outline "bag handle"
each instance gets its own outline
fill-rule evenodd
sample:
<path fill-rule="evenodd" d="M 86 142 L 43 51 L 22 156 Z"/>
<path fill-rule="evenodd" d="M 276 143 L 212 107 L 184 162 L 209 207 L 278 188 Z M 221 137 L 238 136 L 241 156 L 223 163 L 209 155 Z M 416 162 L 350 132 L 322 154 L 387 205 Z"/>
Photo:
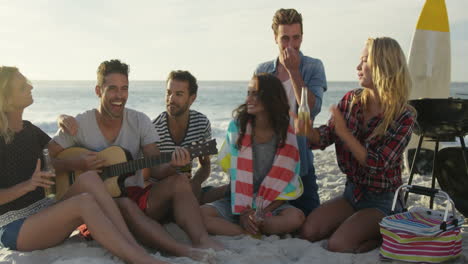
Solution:
<path fill-rule="evenodd" d="M 458 219 L 455 218 L 455 206 L 453 201 L 447 193 L 443 191 L 438 189 L 434 189 L 421 186 L 405 185 L 401 185 L 395 192 L 395 193 L 392 205 L 392 214 L 394 212 L 396 205 L 400 192 L 402 193 L 406 192 L 429 196 L 435 198 L 444 198 L 448 202 L 445 207 L 445 210 L 443 219 L 443 223 L 441 223 L 440 228 L 441 230 L 446 231 L 447 221 L 449 208 L 448 207 L 451 203 L 452 215 L 454 219 L 453 222 L 456 227 L 458 224 Z M 405 211 L 407 207 L 406 204 L 404 204 Z"/>

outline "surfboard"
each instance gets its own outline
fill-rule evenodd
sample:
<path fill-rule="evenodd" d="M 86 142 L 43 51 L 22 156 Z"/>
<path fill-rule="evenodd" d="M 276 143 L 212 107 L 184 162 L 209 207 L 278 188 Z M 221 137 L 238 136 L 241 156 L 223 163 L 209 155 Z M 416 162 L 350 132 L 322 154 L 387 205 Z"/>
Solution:
<path fill-rule="evenodd" d="M 410 99 L 433 98 L 448 98 L 450 94 L 451 61 L 450 34 L 449 22 L 445 2 L 445 0 L 426 0 L 418 20 L 413 37 L 409 55 L 409 70 L 414 83 L 410 95 Z M 432 170 L 432 160 L 435 144 L 431 142 L 424 141 L 422 147 L 423 149 L 418 157 L 417 166 L 417 173 L 422 174 L 430 174 Z M 412 138 L 406 150 L 406 159 L 407 169 L 412 163 L 414 154 L 419 141 L 419 136 L 413 134 Z"/>

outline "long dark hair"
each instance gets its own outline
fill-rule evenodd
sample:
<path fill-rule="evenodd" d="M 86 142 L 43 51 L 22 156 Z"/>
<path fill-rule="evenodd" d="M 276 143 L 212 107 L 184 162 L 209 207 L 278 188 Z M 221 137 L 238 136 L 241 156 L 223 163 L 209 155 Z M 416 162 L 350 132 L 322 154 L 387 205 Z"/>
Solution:
<path fill-rule="evenodd" d="M 284 88 L 280 80 L 275 75 L 264 73 L 260 73 L 259 75 L 254 75 L 252 79 L 257 81 L 258 89 L 258 99 L 263 105 L 267 113 L 275 133 L 279 138 L 278 143 L 279 147 L 283 147 L 286 140 L 288 127 L 290 122 L 289 111 L 290 108 Z M 247 123 L 251 122 L 253 127 L 255 127 L 255 116 L 248 113 L 246 102 L 233 111 L 233 117 L 238 123 L 240 130 L 238 139 L 236 143 L 237 148 L 240 149 L 242 140 L 246 131 Z"/>

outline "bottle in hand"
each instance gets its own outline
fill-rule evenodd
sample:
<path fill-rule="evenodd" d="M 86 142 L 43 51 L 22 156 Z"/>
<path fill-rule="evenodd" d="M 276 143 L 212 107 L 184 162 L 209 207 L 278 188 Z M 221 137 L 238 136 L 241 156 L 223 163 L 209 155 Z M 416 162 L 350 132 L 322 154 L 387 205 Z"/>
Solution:
<path fill-rule="evenodd" d="M 264 221 L 265 217 L 264 210 L 264 200 L 263 196 L 255 196 L 254 200 L 256 207 L 255 213 L 254 215 L 254 219 L 256 223 L 262 225 Z M 256 234 L 251 236 L 256 239 L 260 239 L 262 238 L 262 234 L 260 231 Z"/>
<path fill-rule="evenodd" d="M 42 171 L 46 171 L 55 174 L 55 170 L 52 164 L 51 158 L 49 154 L 49 152 L 47 148 L 43 149 L 43 157 L 44 165 L 42 169 Z M 56 193 L 56 188 L 54 184 L 44 189 L 45 196 L 50 198 L 54 198 Z M 55 182 L 55 178 L 53 176 L 52 178 L 49 178 L 47 179 Z"/>
<path fill-rule="evenodd" d="M 310 111 L 308 104 L 308 102 L 307 87 L 302 87 L 301 97 L 301 101 L 298 110 L 298 120 L 303 122 L 305 127 L 305 129 L 304 134 L 301 133 L 298 135 L 303 136 L 307 135 L 309 129 Z"/>

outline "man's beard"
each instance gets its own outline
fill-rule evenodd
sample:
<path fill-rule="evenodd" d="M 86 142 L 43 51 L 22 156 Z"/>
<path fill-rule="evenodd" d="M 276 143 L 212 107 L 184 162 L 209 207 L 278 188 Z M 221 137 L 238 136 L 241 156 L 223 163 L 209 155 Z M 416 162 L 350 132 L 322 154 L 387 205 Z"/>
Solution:
<path fill-rule="evenodd" d="M 112 112 L 108 107 L 105 106 L 107 105 L 103 105 L 102 109 L 105 114 L 106 115 L 112 119 L 120 119 L 122 117 L 123 113 L 123 111 L 121 112 L 117 115 Z"/>
<path fill-rule="evenodd" d="M 174 105 L 176 107 L 175 111 L 171 111 L 169 110 L 170 108 L 170 104 L 168 108 L 167 106 L 167 111 L 169 114 L 169 115 L 174 117 L 178 117 L 182 115 L 188 110 L 188 106 L 183 107 L 179 107 Z"/>

